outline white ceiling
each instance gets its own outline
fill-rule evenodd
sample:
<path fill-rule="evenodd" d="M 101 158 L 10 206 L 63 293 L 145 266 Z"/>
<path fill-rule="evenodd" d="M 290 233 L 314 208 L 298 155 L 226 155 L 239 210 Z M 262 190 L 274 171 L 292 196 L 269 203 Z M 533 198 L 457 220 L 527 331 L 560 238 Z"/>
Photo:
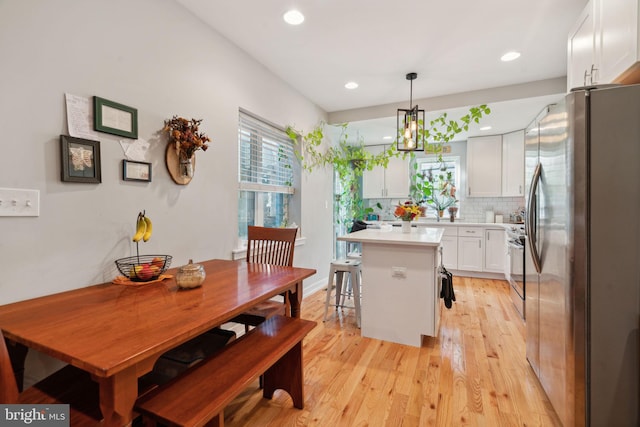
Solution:
<path fill-rule="evenodd" d="M 404 76 L 409 72 L 419 73 L 413 84 L 413 100 L 429 112 L 429 99 L 457 94 L 562 77 L 566 75 L 566 35 L 588 0 L 439 0 L 405 0 L 398 2 L 387 0 L 257 0 L 249 2 L 221 0 L 176 0 L 198 17 L 334 117 L 340 117 L 340 113 L 397 103 L 409 105 L 410 85 Z M 495 122 L 492 134 L 522 128 L 547 104 L 559 98 L 559 91 L 555 97 L 529 95 L 526 100 L 490 103 L 493 113 L 486 118 Z M 370 121 L 360 113 L 358 123 L 351 121 L 363 137 L 378 126 L 395 129 L 396 105 L 387 114 L 372 114 Z M 290 27 L 281 16 L 292 7 L 305 14 L 305 23 Z M 518 60 L 506 63 L 500 61 L 500 56 L 511 49 L 523 53 Z M 347 90 L 344 86 L 349 80 L 360 83 L 356 90 Z"/>

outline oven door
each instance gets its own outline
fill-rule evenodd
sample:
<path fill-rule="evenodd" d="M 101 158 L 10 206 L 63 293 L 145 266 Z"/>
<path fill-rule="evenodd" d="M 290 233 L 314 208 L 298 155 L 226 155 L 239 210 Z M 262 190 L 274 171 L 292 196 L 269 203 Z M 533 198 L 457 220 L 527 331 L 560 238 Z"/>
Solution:
<path fill-rule="evenodd" d="M 508 279 L 510 286 L 510 292 L 511 298 L 518 311 L 523 318 L 525 318 L 525 311 L 524 307 L 525 297 L 525 290 L 524 247 L 519 241 L 510 240 L 508 243 L 509 267 L 508 265 L 509 275 Z"/>

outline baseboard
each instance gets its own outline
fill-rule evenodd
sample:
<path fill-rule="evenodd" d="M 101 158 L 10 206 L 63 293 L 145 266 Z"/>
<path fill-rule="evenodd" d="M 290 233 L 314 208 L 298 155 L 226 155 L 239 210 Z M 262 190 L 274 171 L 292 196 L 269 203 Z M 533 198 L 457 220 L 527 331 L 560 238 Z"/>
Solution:
<path fill-rule="evenodd" d="M 304 298 L 313 294 L 319 291 L 325 290 L 328 282 L 328 278 L 324 278 L 304 287 L 303 294 L 303 298 Z"/>
<path fill-rule="evenodd" d="M 504 273 L 480 272 L 467 271 L 453 270 L 448 270 L 455 276 L 486 279 L 506 280 Z"/>

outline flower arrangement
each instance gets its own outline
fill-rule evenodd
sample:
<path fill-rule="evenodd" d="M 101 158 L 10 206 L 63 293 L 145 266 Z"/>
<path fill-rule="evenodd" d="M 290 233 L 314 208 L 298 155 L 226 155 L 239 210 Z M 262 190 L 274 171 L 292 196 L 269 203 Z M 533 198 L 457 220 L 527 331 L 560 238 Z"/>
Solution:
<path fill-rule="evenodd" d="M 195 152 L 200 149 L 206 151 L 208 147 L 207 143 L 210 142 L 210 138 L 205 134 L 199 131 L 199 126 L 203 119 L 193 119 L 189 120 L 176 116 L 169 120 L 165 120 L 165 125 L 163 130 L 168 132 L 170 140 L 175 142 L 177 152 L 187 159 L 191 159 Z"/>
<path fill-rule="evenodd" d="M 404 221 L 411 221 L 422 214 L 419 206 L 411 201 L 408 201 L 403 204 L 397 205 L 394 212 L 394 216 Z"/>

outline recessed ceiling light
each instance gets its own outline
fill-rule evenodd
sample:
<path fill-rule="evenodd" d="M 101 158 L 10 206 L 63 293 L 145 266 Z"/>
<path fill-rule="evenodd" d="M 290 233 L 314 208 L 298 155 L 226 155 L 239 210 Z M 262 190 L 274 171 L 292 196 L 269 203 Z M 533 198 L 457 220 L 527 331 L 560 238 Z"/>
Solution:
<path fill-rule="evenodd" d="M 390 140 L 394 137 L 390 136 L 384 136 L 383 139 L 386 140 Z"/>
<path fill-rule="evenodd" d="M 484 131 L 489 130 L 493 127 L 489 126 L 483 126 L 485 127 L 480 127 L 479 130 Z"/>
<path fill-rule="evenodd" d="M 505 53 L 501 58 L 501 60 L 504 62 L 512 61 L 520 57 L 522 55 L 518 52 L 514 51 L 512 51 Z"/>
<path fill-rule="evenodd" d="M 345 84 L 345 88 L 350 89 L 356 89 L 358 87 L 358 83 L 352 81 Z"/>
<path fill-rule="evenodd" d="M 296 10 L 291 10 L 286 12 L 283 16 L 283 18 L 288 24 L 293 25 L 297 25 L 301 24 L 304 20 L 304 15 L 300 12 Z"/>

